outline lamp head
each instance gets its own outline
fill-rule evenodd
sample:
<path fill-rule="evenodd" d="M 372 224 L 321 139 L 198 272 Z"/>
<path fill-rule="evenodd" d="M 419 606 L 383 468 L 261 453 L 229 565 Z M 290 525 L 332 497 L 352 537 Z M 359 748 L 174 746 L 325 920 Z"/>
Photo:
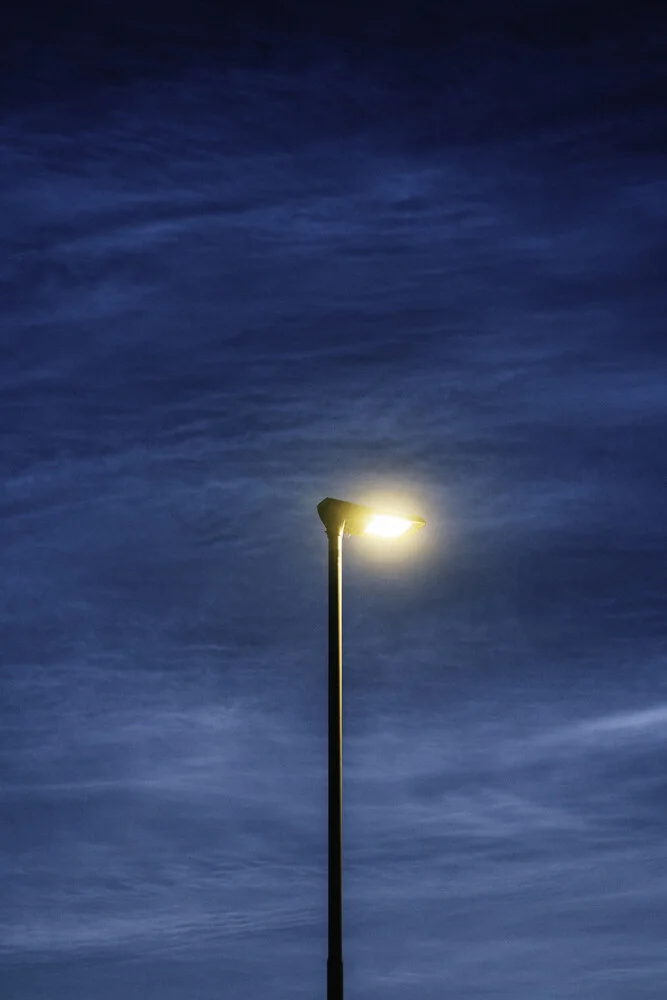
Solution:
<path fill-rule="evenodd" d="M 324 498 L 317 507 L 319 516 L 325 526 L 327 534 L 370 535 L 388 538 L 394 538 L 412 533 L 425 526 L 425 519 L 418 517 L 406 517 L 387 512 L 381 512 L 369 507 L 332 498 Z"/>

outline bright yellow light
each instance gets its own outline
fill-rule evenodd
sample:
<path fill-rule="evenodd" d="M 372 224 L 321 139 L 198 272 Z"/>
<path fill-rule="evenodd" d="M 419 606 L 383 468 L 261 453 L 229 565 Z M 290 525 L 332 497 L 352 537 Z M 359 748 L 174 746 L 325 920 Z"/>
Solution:
<path fill-rule="evenodd" d="M 413 522 L 400 517 L 387 515 L 374 515 L 371 520 L 364 529 L 366 533 L 388 538 L 398 537 L 404 533 L 412 526 Z"/>

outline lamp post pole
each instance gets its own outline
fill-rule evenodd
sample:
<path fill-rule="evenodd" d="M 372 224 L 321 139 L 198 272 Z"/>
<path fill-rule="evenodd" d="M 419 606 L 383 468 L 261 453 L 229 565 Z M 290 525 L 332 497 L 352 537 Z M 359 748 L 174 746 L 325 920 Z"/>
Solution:
<path fill-rule="evenodd" d="M 328 548 L 328 947 L 327 970 L 327 1000 L 343 1000 L 342 905 L 342 543 L 344 524 L 342 520 L 327 526 Z"/>
<path fill-rule="evenodd" d="M 368 507 L 328 497 L 317 505 L 318 514 L 325 527 L 328 541 L 328 925 L 327 1000 L 343 1000 L 342 903 L 342 552 L 343 534 L 356 535 L 368 534 L 391 538 L 417 530 L 425 525 L 423 518 L 416 517 L 408 518 L 380 513 Z"/>

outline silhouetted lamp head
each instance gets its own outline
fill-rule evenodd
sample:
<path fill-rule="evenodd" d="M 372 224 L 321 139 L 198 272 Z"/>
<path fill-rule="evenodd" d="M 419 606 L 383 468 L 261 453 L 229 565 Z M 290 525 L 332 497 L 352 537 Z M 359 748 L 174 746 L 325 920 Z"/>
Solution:
<path fill-rule="evenodd" d="M 390 512 L 380 511 L 373 508 L 332 498 L 326 498 L 317 505 L 318 514 L 328 533 L 352 535 L 368 535 L 387 538 L 395 538 L 411 534 L 425 526 L 425 520 L 420 517 L 408 517 Z"/>

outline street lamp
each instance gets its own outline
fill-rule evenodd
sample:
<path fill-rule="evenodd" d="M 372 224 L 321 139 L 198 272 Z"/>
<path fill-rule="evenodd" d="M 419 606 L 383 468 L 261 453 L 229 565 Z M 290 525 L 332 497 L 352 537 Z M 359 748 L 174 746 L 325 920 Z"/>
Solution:
<path fill-rule="evenodd" d="M 317 505 L 318 514 L 325 527 L 328 540 L 328 927 L 327 1000 L 343 1000 L 342 911 L 342 606 L 342 535 L 373 535 L 388 538 L 395 538 L 413 532 L 425 526 L 425 521 L 418 517 L 408 518 L 378 511 L 373 508 L 331 498 L 326 498 Z"/>

